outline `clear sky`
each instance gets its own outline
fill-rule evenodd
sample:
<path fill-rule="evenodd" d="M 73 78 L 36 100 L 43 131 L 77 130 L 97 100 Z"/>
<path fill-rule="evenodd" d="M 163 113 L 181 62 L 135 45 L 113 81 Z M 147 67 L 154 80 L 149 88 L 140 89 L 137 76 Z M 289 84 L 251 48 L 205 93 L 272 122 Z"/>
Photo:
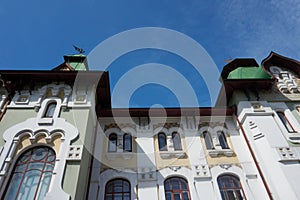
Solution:
<path fill-rule="evenodd" d="M 76 53 L 71 45 L 76 45 L 84 49 L 88 55 L 99 43 L 116 34 L 130 29 L 146 27 L 161 27 L 177 31 L 182 33 L 198 42 L 207 51 L 220 71 L 226 63 L 225 60 L 241 57 L 254 57 L 260 65 L 262 58 L 267 57 L 271 50 L 285 56 L 300 60 L 300 2 L 295 0 L 270 0 L 266 1 L 256 0 L 249 1 L 227 0 L 221 1 L 213 0 L 209 1 L 191 0 L 187 1 L 177 0 L 170 1 L 162 0 L 102 1 L 90 0 L 54 1 L 18 1 L 0 0 L 0 69 L 50 69 L 63 62 L 63 55 Z M 115 85 L 121 77 L 134 67 L 148 63 L 160 63 L 174 68 L 188 80 L 196 94 L 200 106 L 208 106 L 212 104 L 208 92 L 202 77 L 193 68 L 189 62 L 172 53 L 156 49 L 147 49 L 134 51 L 122 56 L 113 62 L 107 69 L 110 73 L 110 79 L 113 91 Z M 129 107 L 142 107 L 160 104 L 165 107 L 188 106 L 198 106 L 191 103 L 181 103 L 176 93 L 166 86 L 154 83 L 141 85 L 131 96 L 129 100 Z M 123 97 L 116 97 L 113 101 L 114 107 L 124 107 L 126 103 L 118 101 Z"/>

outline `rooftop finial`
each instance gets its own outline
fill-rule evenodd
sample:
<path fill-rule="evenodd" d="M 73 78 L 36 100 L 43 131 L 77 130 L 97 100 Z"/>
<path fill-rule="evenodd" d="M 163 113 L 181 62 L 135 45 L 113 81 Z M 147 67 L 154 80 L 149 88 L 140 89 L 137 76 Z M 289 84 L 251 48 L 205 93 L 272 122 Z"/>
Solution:
<path fill-rule="evenodd" d="M 81 54 L 83 54 L 85 52 L 82 48 L 76 47 L 78 46 L 73 45 L 74 49 L 80 53 Z"/>

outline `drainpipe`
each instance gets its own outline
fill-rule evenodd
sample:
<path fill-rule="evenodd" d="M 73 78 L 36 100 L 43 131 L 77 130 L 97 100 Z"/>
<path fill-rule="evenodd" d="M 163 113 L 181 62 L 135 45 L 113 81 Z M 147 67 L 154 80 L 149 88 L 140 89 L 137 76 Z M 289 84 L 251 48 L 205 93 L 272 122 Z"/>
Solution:
<path fill-rule="evenodd" d="M 260 167 L 253 151 L 250 145 L 249 141 L 243 128 L 241 123 L 238 118 L 237 114 L 237 110 L 235 105 L 234 107 L 234 115 L 236 120 L 237 120 L 239 127 L 241 130 L 246 142 L 248 148 L 250 152 L 256 166 L 258 170 L 259 174 L 261 177 L 266 190 L 269 198 L 271 200 L 273 200 L 272 194 L 269 187 L 268 186 Z"/>

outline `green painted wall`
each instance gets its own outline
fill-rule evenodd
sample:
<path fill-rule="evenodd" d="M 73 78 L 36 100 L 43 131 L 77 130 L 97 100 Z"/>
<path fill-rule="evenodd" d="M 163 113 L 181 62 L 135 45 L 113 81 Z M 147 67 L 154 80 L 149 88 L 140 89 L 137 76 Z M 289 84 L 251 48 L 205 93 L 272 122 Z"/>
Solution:
<path fill-rule="evenodd" d="M 76 126 L 79 132 L 79 137 L 74 140 L 71 144 L 78 145 L 84 145 L 82 156 L 82 160 L 80 162 L 76 162 L 68 161 L 66 166 L 64 179 L 63 183 L 63 187 L 64 191 L 71 195 L 71 199 L 82 200 L 80 199 L 85 199 L 86 195 L 89 178 L 91 160 L 92 156 L 91 155 L 94 138 L 95 135 L 93 117 L 92 116 L 94 112 L 86 108 L 74 108 L 69 110 L 65 112 L 61 112 L 61 118 L 65 118 L 68 122 Z"/>
<path fill-rule="evenodd" d="M 2 146 L 4 145 L 3 134 L 7 129 L 18 123 L 20 123 L 30 118 L 36 117 L 38 113 L 32 108 L 30 109 L 12 109 L 8 108 L 6 111 L 6 112 L 0 123 L 0 136 L 1 134 L 0 141 L 0 146 Z"/>

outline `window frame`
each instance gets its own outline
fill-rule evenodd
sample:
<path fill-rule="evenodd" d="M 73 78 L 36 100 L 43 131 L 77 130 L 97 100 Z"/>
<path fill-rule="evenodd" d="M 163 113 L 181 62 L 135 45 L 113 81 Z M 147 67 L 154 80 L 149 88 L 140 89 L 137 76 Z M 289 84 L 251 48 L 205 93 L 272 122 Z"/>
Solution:
<path fill-rule="evenodd" d="M 243 188 L 240 180 L 238 176 L 231 174 L 222 174 L 217 177 L 217 182 L 222 200 L 231 200 L 231 199 L 230 195 L 234 194 L 234 199 L 237 200 L 245 200 L 247 199 Z M 228 181 L 228 179 L 231 183 L 231 187 L 228 187 L 229 183 L 224 183 L 224 181 Z M 240 198 L 236 198 L 237 196 L 242 197 Z M 238 187 L 235 186 L 237 185 Z"/>
<path fill-rule="evenodd" d="M 160 132 L 159 134 L 158 132 L 158 145 L 159 151 L 168 151 L 167 142 L 167 137 L 165 133 L 164 132 Z M 164 144 L 164 146 L 160 146 L 162 145 L 163 142 Z"/>
<path fill-rule="evenodd" d="M 230 149 L 228 143 L 226 136 L 224 132 L 225 131 L 220 130 L 218 132 L 217 130 L 217 135 L 219 143 L 222 149 Z"/>
<path fill-rule="evenodd" d="M 124 135 L 123 133 L 123 151 L 126 152 L 132 152 L 132 137 L 129 133 L 125 133 Z M 126 142 L 130 141 L 128 142 L 130 142 L 130 147 L 128 150 L 126 147 Z M 125 138 L 128 136 L 129 136 L 129 138 Z"/>
<path fill-rule="evenodd" d="M 55 116 L 55 112 L 58 105 L 56 101 L 52 101 L 48 103 L 45 108 L 42 118 L 53 118 Z"/>
<path fill-rule="evenodd" d="M 173 143 L 174 151 L 181 151 L 183 150 L 182 145 L 181 137 L 179 133 L 175 131 L 175 132 L 172 133 L 172 139 Z"/>
<path fill-rule="evenodd" d="M 278 110 L 280 111 L 276 111 L 276 113 L 280 120 L 283 125 L 289 134 L 290 133 L 297 133 L 297 132 L 292 125 L 289 120 L 286 116 L 284 112 L 285 111 Z"/>
<path fill-rule="evenodd" d="M 112 199 L 115 199 L 113 198 L 115 194 L 120 194 L 122 195 L 122 199 L 124 199 L 124 195 L 129 194 L 129 199 L 131 199 L 131 185 L 129 180 L 122 178 L 116 178 L 109 180 L 105 185 L 105 187 L 104 200 L 107 199 L 107 195 L 112 195 Z M 122 191 L 120 192 L 116 192 L 114 189 L 115 185 L 114 187 L 114 184 L 111 192 L 108 191 L 108 187 L 111 185 L 108 185 L 117 181 L 122 181 Z M 124 183 L 127 183 L 128 185 L 129 189 L 128 191 L 124 191 Z"/>
<path fill-rule="evenodd" d="M 110 133 L 108 137 L 108 152 L 117 152 L 118 135 L 115 133 Z M 114 137 L 114 139 L 112 139 L 110 138 Z M 114 142 L 114 143 L 112 142 L 113 140 Z M 114 147 L 112 146 L 113 144 L 114 146 Z"/>
<path fill-rule="evenodd" d="M 207 150 L 213 150 L 215 149 L 212 138 L 211 133 L 208 131 L 203 131 L 203 136 L 205 144 Z M 209 146 L 211 147 L 208 147 Z"/>
<path fill-rule="evenodd" d="M 165 199 L 168 200 L 168 199 L 167 195 L 170 194 L 171 196 L 171 200 L 174 200 L 175 197 L 174 196 L 175 194 L 179 194 L 180 195 L 180 199 L 184 199 L 184 194 L 187 194 L 188 196 L 188 200 L 191 200 L 191 196 L 189 188 L 188 181 L 184 178 L 177 176 L 173 176 L 168 178 L 164 181 L 164 185 Z M 173 188 L 173 185 L 175 185 L 175 183 L 174 181 L 178 181 L 179 185 L 178 184 L 178 189 Z M 183 183 L 185 184 L 183 187 Z M 172 182 L 173 181 L 173 184 Z M 170 185 L 167 185 L 168 184 Z"/>
<path fill-rule="evenodd" d="M 51 174 L 50 178 L 47 183 L 48 185 L 47 190 L 45 193 L 46 195 L 49 190 L 51 182 L 52 176 L 56 162 L 56 158 L 57 156 L 55 150 L 50 147 L 47 145 L 39 145 L 37 146 L 31 147 L 27 149 L 24 151 L 22 151 L 16 159 L 11 172 L 10 173 L 8 181 L 6 186 L 5 187 L 5 194 L 4 199 L 9 198 L 7 195 L 9 195 L 9 191 L 12 186 L 13 182 L 12 180 L 15 174 L 20 174 L 21 172 L 22 176 L 21 179 L 15 184 L 18 184 L 18 188 L 14 195 L 14 199 L 17 199 L 20 194 L 20 188 L 21 190 L 23 184 L 27 177 L 31 178 L 33 178 L 28 175 L 25 174 L 32 172 L 33 171 L 38 171 L 39 175 L 37 186 L 36 186 L 34 194 L 34 199 L 36 199 L 41 194 L 41 190 L 43 186 L 44 182 L 47 177 L 44 176 L 50 173 Z M 40 149 L 46 149 L 46 154 L 40 159 L 34 159 L 33 155 L 34 151 L 38 151 Z M 40 168 L 29 168 L 31 164 L 35 163 L 34 164 L 38 163 L 42 163 L 42 167 L 40 164 Z M 25 165 L 24 169 L 21 171 L 16 171 L 17 168 Z M 51 167 L 52 165 L 52 169 L 50 170 L 46 170 L 45 167 L 50 165 Z M 48 161 L 48 160 L 51 155 L 54 158 L 50 161 Z M 25 156 L 29 157 L 26 160 Z M 24 156 L 25 158 L 25 162 L 21 162 L 24 161 Z M 50 151 L 52 154 L 49 155 Z M 36 177 L 36 175 L 33 176 Z"/>

